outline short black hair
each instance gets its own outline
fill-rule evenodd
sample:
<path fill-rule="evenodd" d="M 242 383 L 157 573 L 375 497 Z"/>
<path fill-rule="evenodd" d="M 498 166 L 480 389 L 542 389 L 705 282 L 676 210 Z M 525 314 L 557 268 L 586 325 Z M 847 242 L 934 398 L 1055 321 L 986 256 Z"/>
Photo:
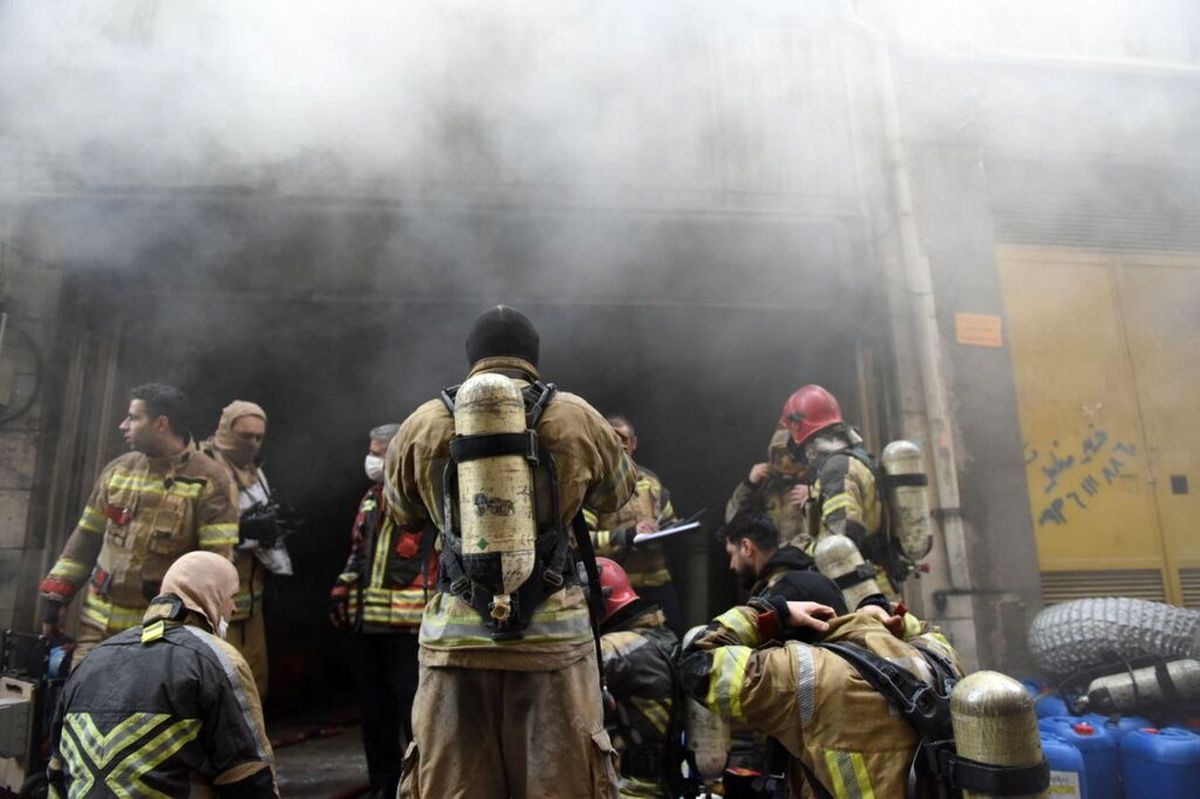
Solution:
<path fill-rule="evenodd" d="M 742 510 L 718 530 L 718 540 L 735 544 L 747 538 L 763 551 L 773 551 L 779 548 L 779 531 L 773 520 L 763 512 L 756 510 Z"/>
<path fill-rule="evenodd" d="M 615 414 L 612 414 L 607 417 L 609 424 L 614 427 L 621 426 L 627 427 L 630 431 L 631 435 L 636 436 L 636 431 L 628 416 L 619 413 Z"/>
<path fill-rule="evenodd" d="M 162 416 L 167 417 L 171 430 L 177 435 L 186 437 L 188 433 L 187 421 L 190 408 L 186 395 L 177 387 L 161 383 L 147 383 L 133 388 L 130 393 L 130 400 L 140 400 L 144 403 L 148 416 L 152 419 Z"/>

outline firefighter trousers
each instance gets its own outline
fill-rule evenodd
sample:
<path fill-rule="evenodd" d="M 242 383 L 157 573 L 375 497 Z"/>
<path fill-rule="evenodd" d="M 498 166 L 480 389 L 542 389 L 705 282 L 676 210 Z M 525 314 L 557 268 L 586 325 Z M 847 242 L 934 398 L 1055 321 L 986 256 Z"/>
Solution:
<path fill-rule="evenodd" d="M 413 711 L 414 741 L 406 752 L 399 796 L 408 799 L 494 799 L 548 797 L 611 799 L 617 798 L 616 755 L 603 725 L 603 714 L 594 652 L 579 661 L 558 671 L 528 672 L 502 670 L 420 667 L 420 681 Z"/>
<path fill-rule="evenodd" d="M 268 657 L 264 618 L 261 607 L 255 607 L 252 615 L 246 619 L 230 622 L 226 640 L 240 652 L 250 667 L 261 701 L 266 702 L 269 679 Z"/>

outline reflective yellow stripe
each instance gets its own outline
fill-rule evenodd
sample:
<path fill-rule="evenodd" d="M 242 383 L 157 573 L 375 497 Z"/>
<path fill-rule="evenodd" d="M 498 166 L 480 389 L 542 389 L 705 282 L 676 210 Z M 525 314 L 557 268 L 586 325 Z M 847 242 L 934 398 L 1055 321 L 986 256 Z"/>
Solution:
<path fill-rule="evenodd" d="M 369 584 L 372 588 L 378 588 L 383 586 L 387 563 L 391 548 L 394 528 L 394 524 L 389 517 L 382 526 L 376 544 L 376 550 L 373 557 L 372 572 Z"/>
<path fill-rule="evenodd" d="M 97 533 L 103 533 L 106 525 L 106 520 L 102 513 L 97 509 L 87 505 L 84 509 L 77 525 L 80 529 L 90 532 Z"/>
<path fill-rule="evenodd" d="M 109 489 L 116 490 L 129 490 L 139 493 L 161 495 L 169 493 L 173 495 L 191 499 L 198 498 L 204 486 L 195 482 L 179 480 L 173 480 L 169 488 L 164 483 L 164 477 L 143 477 L 136 474 L 116 472 L 109 478 L 108 485 Z"/>
<path fill-rule="evenodd" d="M 119 796 L 123 796 L 128 786 L 136 789 L 131 796 L 171 799 L 168 795 L 152 789 L 141 780 L 187 744 L 198 737 L 202 727 L 199 719 L 180 719 L 146 742 L 114 768 L 104 782 Z"/>
<path fill-rule="evenodd" d="M 661 733 L 666 733 L 669 722 L 669 708 L 659 701 L 635 696 L 630 698 L 630 703 L 657 730 Z"/>
<path fill-rule="evenodd" d="M 867 772 L 865 762 L 861 754 L 857 752 L 845 752 L 829 750 L 825 752 L 826 764 L 832 776 L 835 799 L 875 799 L 873 788 Z"/>
<path fill-rule="evenodd" d="M 594 511 L 584 508 L 582 512 L 586 523 L 590 529 L 595 530 L 598 526 L 598 516 Z"/>
<path fill-rule="evenodd" d="M 201 525 L 197 531 L 200 547 L 210 549 L 227 546 L 235 545 L 239 542 L 238 529 L 238 523 L 224 523 Z"/>
<path fill-rule="evenodd" d="M 745 722 L 741 698 L 746 668 L 753 650 L 747 647 L 735 646 L 725 646 L 713 650 L 709 687 L 704 704 L 724 718 Z"/>
<path fill-rule="evenodd" d="M 740 607 L 735 607 L 718 616 L 715 621 L 729 629 L 741 644 L 751 647 L 758 646 L 761 642 L 759 633 L 755 624 Z"/>
<path fill-rule="evenodd" d="M 89 574 L 90 568 L 83 563 L 63 556 L 59 558 L 51 569 L 50 576 L 53 577 L 63 578 L 70 582 L 78 583 Z"/>
<path fill-rule="evenodd" d="M 512 644 L 547 643 L 559 643 L 574 644 L 592 641 L 592 632 L 587 608 L 584 604 L 563 608 L 551 609 L 544 605 L 536 611 L 521 638 L 498 641 L 493 639 L 477 613 L 451 595 L 438 593 L 432 596 L 423 616 L 419 639 L 421 643 L 437 647 L 503 648 Z M 461 612 L 456 612 L 455 607 L 466 608 Z"/>
<path fill-rule="evenodd" d="M 165 624 L 161 619 L 144 627 L 141 636 L 141 643 L 147 645 L 163 638 L 165 634 Z"/>
<path fill-rule="evenodd" d="M 140 625 L 146 608 L 116 605 L 108 601 L 93 590 L 89 590 L 84 596 L 81 617 L 82 621 L 110 633 L 115 633 Z"/>
<path fill-rule="evenodd" d="M 824 502 L 822 506 L 822 517 L 828 516 L 840 510 L 853 508 L 861 513 L 861 509 L 853 496 L 847 493 L 842 493 Z"/>

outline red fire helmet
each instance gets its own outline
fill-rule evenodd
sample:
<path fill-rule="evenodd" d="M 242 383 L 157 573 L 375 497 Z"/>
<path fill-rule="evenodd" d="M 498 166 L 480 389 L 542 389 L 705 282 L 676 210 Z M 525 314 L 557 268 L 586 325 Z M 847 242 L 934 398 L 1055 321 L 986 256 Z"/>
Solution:
<path fill-rule="evenodd" d="M 780 425 L 786 427 L 797 444 L 802 444 L 819 431 L 836 424 L 843 423 L 840 407 L 835 397 L 821 386 L 810 384 L 797 389 L 784 404 L 780 420 Z"/>
<path fill-rule="evenodd" d="M 615 613 L 639 598 L 632 588 L 627 575 L 623 568 L 611 559 L 597 556 L 596 561 L 599 571 L 599 579 L 605 602 L 604 620 L 608 619 Z"/>

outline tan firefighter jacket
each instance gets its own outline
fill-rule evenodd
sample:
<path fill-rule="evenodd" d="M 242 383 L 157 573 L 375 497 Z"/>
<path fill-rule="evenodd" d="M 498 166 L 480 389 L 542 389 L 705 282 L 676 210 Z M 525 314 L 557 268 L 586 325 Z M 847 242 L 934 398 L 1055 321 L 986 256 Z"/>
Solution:
<path fill-rule="evenodd" d="M 109 635 L 138 625 L 167 568 L 183 553 L 202 548 L 230 557 L 238 539 L 238 511 L 233 498 L 236 492 L 225 470 L 191 444 L 174 458 L 154 458 L 132 451 L 110 462 L 101 473 L 80 518 L 59 557 L 39 587 L 44 598 L 68 603 L 85 583 L 90 583 L 83 599 L 80 621 Z"/>
<path fill-rule="evenodd" d="M 787 453 L 787 430 L 779 429 L 773 434 L 768 450 L 769 473 L 765 479 L 755 485 L 744 479 L 735 489 L 726 506 L 725 521 L 729 522 L 741 510 L 756 510 L 768 515 L 779 530 L 779 542 L 781 546 L 789 544 L 804 549 L 813 539 L 807 528 L 806 515 L 804 505 L 793 505 L 789 500 L 790 492 L 804 481 L 800 475 L 800 471 Z"/>
<path fill-rule="evenodd" d="M 719 616 L 684 652 L 680 668 L 684 690 L 726 719 L 743 722 L 778 740 L 788 750 L 790 796 L 815 797 L 805 783 L 803 763 L 835 798 L 870 797 L 877 799 L 904 799 L 908 771 L 918 740 L 914 728 L 847 662 L 833 652 L 796 641 L 757 649 L 780 638 L 779 612 L 739 606 Z M 822 640 L 854 643 L 890 659 L 932 683 L 929 667 L 914 646 L 893 636 L 877 619 L 861 614 L 852 614 L 835 619 Z M 912 640 L 957 664 L 957 658 L 943 636 L 927 628 Z"/>
<path fill-rule="evenodd" d="M 660 587 L 670 582 L 671 578 L 667 565 L 665 548 L 661 542 L 651 542 L 630 546 L 627 537 L 626 530 L 634 528 L 639 521 L 654 521 L 664 528 L 675 522 L 675 512 L 667 489 L 653 472 L 639 465 L 636 489 L 624 506 L 616 512 L 600 514 L 585 510 L 584 515 L 590 529 L 596 555 L 611 558 L 623 566 L 634 589 L 645 587 Z"/>
<path fill-rule="evenodd" d="M 433 666 L 540 671 L 558 670 L 581 659 L 594 647 L 586 598 L 579 585 L 571 585 L 549 596 L 536 610 L 521 639 L 494 640 L 474 609 L 454 595 L 443 590 L 430 595 L 419 634 L 422 664 Z M 569 536 L 573 517 L 584 507 L 600 513 L 612 512 L 624 505 L 635 487 L 636 469 L 610 424 L 581 397 L 560 390 L 543 412 L 536 428 L 540 442 L 552 452 L 556 463 L 560 520 Z M 420 532 L 429 520 L 444 534 L 442 480 L 454 431 L 453 416 L 437 398 L 422 405 L 407 418 L 390 445 L 386 456 L 384 493 L 388 510 L 400 532 Z M 496 372 L 511 377 L 522 389 L 539 377 L 536 368 L 519 358 L 496 357 L 480 360 L 469 373 Z M 548 492 L 539 473 L 539 496 Z"/>

